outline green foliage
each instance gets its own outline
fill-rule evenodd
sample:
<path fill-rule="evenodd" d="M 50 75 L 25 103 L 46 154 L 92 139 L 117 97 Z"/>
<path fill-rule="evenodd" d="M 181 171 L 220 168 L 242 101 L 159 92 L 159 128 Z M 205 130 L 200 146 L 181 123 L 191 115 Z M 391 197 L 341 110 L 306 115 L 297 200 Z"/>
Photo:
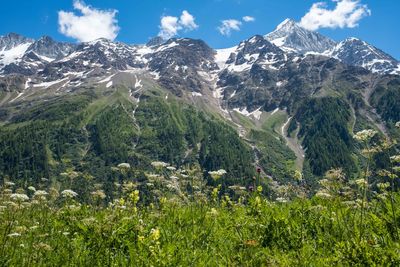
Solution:
<path fill-rule="evenodd" d="M 371 102 L 374 107 L 376 107 L 377 111 L 382 117 L 386 121 L 390 121 L 394 123 L 400 120 L 400 105 L 399 107 L 400 99 L 400 80 L 394 80 L 388 84 L 388 88 L 378 87 L 372 95 L 371 98 Z"/>
<path fill-rule="evenodd" d="M 348 104 L 339 98 L 328 97 L 306 100 L 296 113 L 295 118 L 301 125 L 300 136 L 304 137 L 303 146 L 307 148 L 306 153 L 306 159 L 309 161 L 312 172 L 316 175 L 320 176 L 330 169 L 337 167 L 342 167 L 348 172 L 354 171 L 355 165 L 351 155 L 353 148 L 352 138 L 348 129 L 348 124 L 351 116 Z"/>
<path fill-rule="evenodd" d="M 348 204 L 340 199 L 325 200 L 320 198 L 314 198 L 310 200 L 300 199 L 285 203 L 267 201 L 255 193 L 245 195 L 240 202 L 235 202 L 223 197 L 216 203 L 198 199 L 193 202 L 181 203 L 173 199 L 162 199 L 147 206 L 136 203 L 140 192 L 134 191 L 106 208 L 96 205 L 81 205 L 71 197 L 56 197 L 52 194 L 46 196 L 47 200 L 32 197 L 35 201 L 10 202 L 11 197 L 2 188 L 0 202 L 0 249 L 0 264 L 7 266 L 188 266 L 378 266 L 398 266 L 400 262 L 400 244 L 394 230 L 388 200 L 372 200 L 370 206 L 362 218 L 360 207 Z M 359 224 L 361 219 L 366 227 L 361 239 Z M 395 202 L 400 201 L 400 196 L 396 195 Z M 400 212 L 396 208 L 396 214 L 400 217 Z"/>
<path fill-rule="evenodd" d="M 291 180 L 292 180 L 292 176 L 295 169 L 294 162 L 296 158 L 293 152 L 279 139 L 278 140 L 271 134 L 267 132 L 252 130 L 249 136 L 252 140 L 256 140 L 256 146 L 260 151 L 260 164 L 263 168 L 265 172 L 272 176 L 276 180 L 282 183 L 286 183 Z"/>

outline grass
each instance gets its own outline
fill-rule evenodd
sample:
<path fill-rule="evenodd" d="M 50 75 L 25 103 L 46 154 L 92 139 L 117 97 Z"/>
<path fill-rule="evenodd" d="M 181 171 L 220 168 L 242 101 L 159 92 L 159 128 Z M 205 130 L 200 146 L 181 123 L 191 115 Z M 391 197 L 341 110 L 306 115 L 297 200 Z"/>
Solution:
<path fill-rule="evenodd" d="M 393 226 L 387 222 L 391 215 L 386 210 L 388 203 L 384 201 L 372 201 L 364 218 L 365 229 L 364 235 L 360 241 L 358 224 L 360 217 L 360 206 L 346 204 L 338 199 L 328 201 L 318 198 L 309 200 L 298 199 L 285 203 L 268 200 L 257 193 L 248 194 L 237 201 L 222 196 L 217 202 L 198 199 L 192 202 L 185 203 L 173 198 L 168 200 L 163 198 L 146 206 L 134 203 L 129 195 L 107 206 L 93 204 L 89 205 L 80 204 L 72 198 L 50 197 L 46 200 L 14 203 L 6 202 L 7 196 L 3 194 L 1 205 L 0 234 L 0 264 L 7 266 L 188 266 L 312 266 L 353 265 L 357 266 L 390 265 L 394 266 L 400 263 L 400 244 L 393 234 Z"/>

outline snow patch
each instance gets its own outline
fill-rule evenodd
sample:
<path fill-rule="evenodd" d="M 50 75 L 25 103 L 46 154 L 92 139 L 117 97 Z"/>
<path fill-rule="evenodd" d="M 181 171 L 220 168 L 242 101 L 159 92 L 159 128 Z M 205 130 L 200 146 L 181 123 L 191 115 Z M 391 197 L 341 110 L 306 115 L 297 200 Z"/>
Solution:
<path fill-rule="evenodd" d="M 24 43 L 26 44 L 21 44 L 12 48 L 8 50 L 2 49 L 4 50 L 0 51 L 0 63 L 4 64 L 4 66 L 8 65 L 12 63 L 16 63 L 19 62 L 27 50 L 31 43 Z"/>
<path fill-rule="evenodd" d="M 222 69 L 225 65 L 231 54 L 235 52 L 237 50 L 237 46 L 233 47 L 224 49 L 218 49 L 216 50 L 215 61 L 219 68 Z"/>
<path fill-rule="evenodd" d="M 279 108 L 276 108 L 276 109 L 272 111 L 270 115 L 272 116 L 273 115 L 279 111 Z"/>
<path fill-rule="evenodd" d="M 68 78 L 64 78 L 64 79 L 48 82 L 38 83 L 40 84 L 34 84 L 33 87 L 38 88 L 36 87 L 41 87 L 48 88 L 54 85 L 62 82 L 66 80 L 68 80 Z"/>
<path fill-rule="evenodd" d="M 203 95 L 200 93 L 196 92 L 192 92 L 192 96 L 197 96 L 201 97 Z"/>

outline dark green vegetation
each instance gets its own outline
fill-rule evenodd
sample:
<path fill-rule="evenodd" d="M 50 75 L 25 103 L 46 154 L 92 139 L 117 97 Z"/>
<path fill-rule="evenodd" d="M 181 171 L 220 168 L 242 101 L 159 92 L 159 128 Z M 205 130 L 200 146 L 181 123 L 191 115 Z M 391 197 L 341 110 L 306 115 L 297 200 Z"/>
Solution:
<path fill-rule="evenodd" d="M 244 185 L 249 183 L 254 174 L 253 155 L 250 149 L 237 135 L 236 131 L 219 119 L 195 109 L 177 100 L 164 101 L 155 91 L 143 96 L 137 108 L 135 103 L 128 101 L 122 89 L 106 97 L 98 96 L 93 92 L 68 97 L 64 99 L 55 98 L 20 111 L 13 116 L 10 124 L 0 129 L 0 179 L 11 180 L 22 186 L 27 185 L 37 185 L 43 177 L 49 185 L 57 184 L 59 188 L 71 187 L 76 188 L 89 187 L 85 189 L 88 193 L 95 183 L 106 183 L 110 187 L 108 191 L 112 191 L 113 183 L 120 179 L 113 173 L 112 168 L 123 162 L 128 163 L 135 168 L 136 173 L 153 169 L 150 163 L 155 160 L 165 161 L 178 167 L 186 165 L 198 165 L 205 171 L 221 169 L 227 170 L 229 178 L 225 185 L 240 183 Z M 61 173 L 76 172 L 79 178 L 72 181 L 66 180 Z M 131 174 L 123 179 L 132 179 Z"/>
<path fill-rule="evenodd" d="M 307 147 L 306 158 L 309 162 L 312 171 L 315 175 L 320 176 L 328 170 L 332 168 L 341 167 L 349 173 L 353 171 L 355 167 L 354 162 L 351 156 L 353 149 L 353 141 L 349 131 L 349 125 L 351 116 L 350 112 L 350 108 L 348 104 L 339 98 L 329 97 L 325 98 L 317 98 L 304 101 L 303 105 L 298 109 L 295 118 L 301 124 L 301 128 L 299 134 L 303 139 L 303 146 Z M 294 120 L 291 125 L 296 125 Z"/>

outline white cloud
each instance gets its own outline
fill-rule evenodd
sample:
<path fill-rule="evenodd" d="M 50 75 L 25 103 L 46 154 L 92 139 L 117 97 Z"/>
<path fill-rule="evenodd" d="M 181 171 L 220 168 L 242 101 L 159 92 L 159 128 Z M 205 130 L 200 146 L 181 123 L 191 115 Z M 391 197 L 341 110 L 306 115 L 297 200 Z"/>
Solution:
<path fill-rule="evenodd" d="M 76 15 L 72 12 L 59 11 L 58 14 L 59 31 L 66 36 L 74 38 L 81 42 L 86 42 L 101 38 L 105 38 L 113 40 L 117 37 L 119 30 L 118 23 L 116 19 L 117 10 L 100 10 L 87 5 L 83 1 L 75 0 L 73 5 L 74 9 L 80 11 L 81 15 Z"/>
<path fill-rule="evenodd" d="M 251 16 L 245 16 L 242 18 L 244 22 L 254 22 L 255 20 L 255 18 Z"/>
<path fill-rule="evenodd" d="M 232 31 L 240 31 L 240 28 L 242 24 L 242 22 L 234 19 L 227 19 L 229 20 L 225 20 L 221 21 L 221 25 L 218 28 L 219 32 L 223 35 L 228 36 L 230 36 Z"/>
<path fill-rule="evenodd" d="M 180 18 L 180 24 L 185 28 L 189 30 L 193 30 L 198 28 L 199 26 L 195 23 L 195 19 L 193 15 L 191 15 L 188 11 L 184 10 Z"/>
<path fill-rule="evenodd" d="M 331 10 L 327 8 L 327 2 L 322 2 L 314 3 L 307 14 L 301 19 L 300 24 L 303 27 L 310 30 L 317 30 L 320 28 L 353 28 L 357 26 L 359 21 L 366 16 L 371 15 L 371 12 L 366 5 L 360 3 L 360 0 L 331 0 L 337 3 L 336 4 L 335 8 Z"/>
<path fill-rule="evenodd" d="M 189 11 L 184 10 L 181 15 L 180 18 L 172 16 L 165 16 L 161 17 L 160 27 L 160 31 L 158 35 L 164 39 L 168 39 L 178 35 L 179 31 L 183 30 L 188 31 L 194 30 L 198 28 L 199 27 L 195 22 L 195 17 L 188 12 Z"/>

